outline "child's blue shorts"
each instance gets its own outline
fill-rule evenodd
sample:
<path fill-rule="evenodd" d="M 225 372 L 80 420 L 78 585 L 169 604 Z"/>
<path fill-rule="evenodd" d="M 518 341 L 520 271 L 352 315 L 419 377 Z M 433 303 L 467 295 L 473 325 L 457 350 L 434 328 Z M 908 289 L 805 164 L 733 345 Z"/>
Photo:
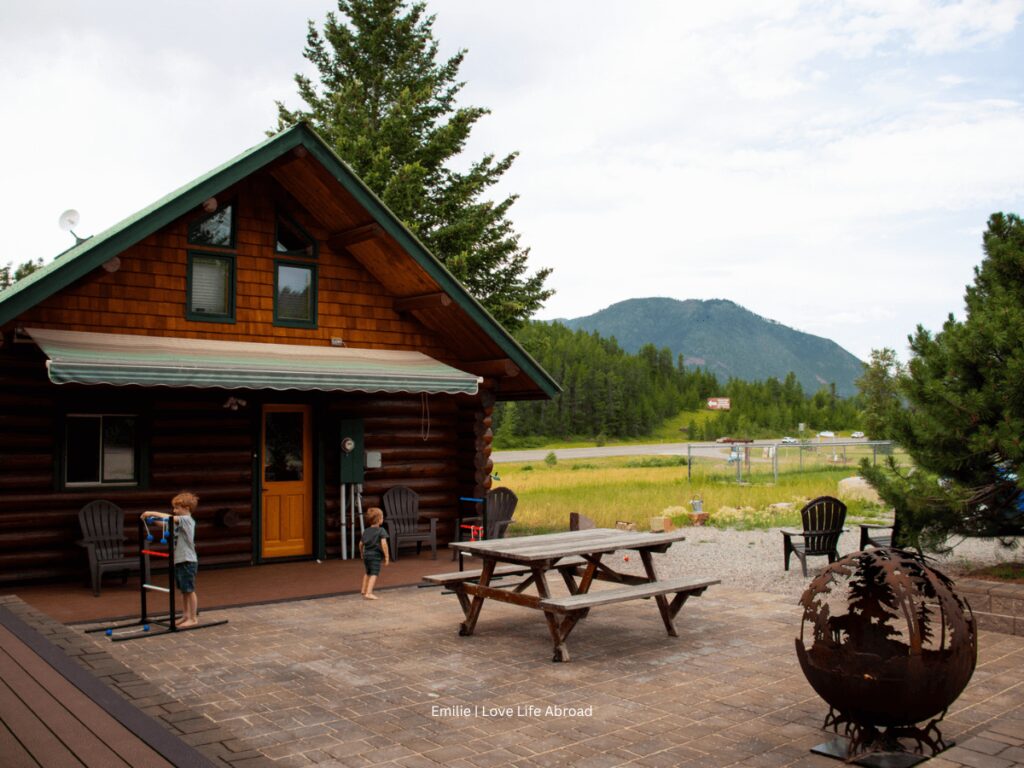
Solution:
<path fill-rule="evenodd" d="M 175 564 L 175 579 L 179 590 L 183 593 L 191 593 L 195 591 L 195 584 L 197 569 L 197 563 L 192 561 L 187 561 Z"/>

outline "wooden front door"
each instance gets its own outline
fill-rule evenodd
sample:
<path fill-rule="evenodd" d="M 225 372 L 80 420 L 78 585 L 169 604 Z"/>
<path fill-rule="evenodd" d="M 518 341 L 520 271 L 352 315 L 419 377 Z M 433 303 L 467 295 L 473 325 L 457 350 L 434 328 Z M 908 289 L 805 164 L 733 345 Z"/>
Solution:
<path fill-rule="evenodd" d="M 264 405 L 262 417 L 261 458 L 262 478 L 261 554 L 263 558 L 270 558 L 311 555 L 313 546 L 313 509 L 311 407 L 299 405 Z"/>

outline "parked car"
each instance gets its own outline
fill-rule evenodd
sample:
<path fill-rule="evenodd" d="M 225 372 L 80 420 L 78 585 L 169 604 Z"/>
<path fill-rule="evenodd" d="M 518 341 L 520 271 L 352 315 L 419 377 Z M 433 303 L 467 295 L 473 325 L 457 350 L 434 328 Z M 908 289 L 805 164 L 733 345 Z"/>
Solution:
<path fill-rule="evenodd" d="M 732 442 L 733 439 L 729 437 L 724 437 L 724 436 L 716 439 L 715 443 L 728 443 Z"/>
<path fill-rule="evenodd" d="M 826 438 L 831 438 L 835 437 L 834 431 L 822 431 L 816 436 Z"/>
<path fill-rule="evenodd" d="M 790 436 L 786 436 L 781 439 L 781 444 L 788 445 L 794 445 L 799 444 L 799 440 L 796 438 Z"/>
<path fill-rule="evenodd" d="M 861 431 L 855 431 L 851 433 L 850 437 L 854 439 L 864 438 L 865 437 L 865 433 Z"/>

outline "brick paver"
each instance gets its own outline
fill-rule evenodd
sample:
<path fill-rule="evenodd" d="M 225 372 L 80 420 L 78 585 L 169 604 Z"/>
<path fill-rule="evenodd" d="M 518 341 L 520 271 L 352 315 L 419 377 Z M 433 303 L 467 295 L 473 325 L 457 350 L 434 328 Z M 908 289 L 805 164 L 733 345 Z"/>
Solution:
<path fill-rule="evenodd" d="M 961 768 L 966 765 L 975 768 L 1024 768 L 1024 713 L 1018 708 L 967 739 L 928 763 L 935 768 Z"/>
<path fill-rule="evenodd" d="M 827 708 L 802 677 L 794 650 L 801 612 L 788 597 L 713 587 L 701 598 L 689 601 L 677 618 L 678 638 L 666 637 L 654 603 L 644 600 L 595 610 L 570 636 L 571 664 L 552 664 L 549 638 L 540 613 L 488 602 L 473 638 L 456 635 L 461 613 L 453 596 L 431 589 L 402 588 L 383 592 L 381 601 L 368 602 L 355 595 L 212 612 L 207 615 L 231 620 L 226 626 L 110 646 L 110 655 L 194 712 L 175 723 L 189 737 L 204 733 L 195 717 L 233 736 L 215 744 L 238 767 L 261 755 L 281 766 L 461 766 L 465 768 L 569 766 L 836 766 L 836 762 L 807 752 L 830 736 L 819 729 Z M 978 668 L 970 685 L 947 715 L 941 730 L 959 745 L 931 762 L 936 766 L 1013 765 L 1020 756 L 1024 714 L 1024 638 L 982 632 Z"/>

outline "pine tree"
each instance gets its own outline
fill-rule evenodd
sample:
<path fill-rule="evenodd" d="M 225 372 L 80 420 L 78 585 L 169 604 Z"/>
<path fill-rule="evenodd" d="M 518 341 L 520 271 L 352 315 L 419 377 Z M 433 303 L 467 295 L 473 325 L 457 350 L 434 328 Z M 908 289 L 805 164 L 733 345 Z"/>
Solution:
<path fill-rule="evenodd" d="M 894 416 L 902 406 L 899 391 L 900 381 L 904 375 L 904 368 L 892 348 L 884 348 L 880 350 L 872 350 L 870 361 L 863 374 L 856 382 L 864 404 L 863 423 L 871 438 L 875 440 L 886 440 L 891 438 L 890 427 Z"/>
<path fill-rule="evenodd" d="M 12 273 L 11 268 L 14 264 L 7 264 L 0 266 L 0 290 L 4 289 L 16 282 L 31 274 L 44 266 L 44 261 L 41 259 L 33 261 L 31 260 L 20 264 Z"/>
<path fill-rule="evenodd" d="M 438 45 L 433 36 L 434 16 L 425 14 L 425 3 L 402 0 L 338 0 L 339 15 L 328 13 L 321 32 L 310 20 L 304 55 L 318 70 L 319 83 L 299 74 L 295 78 L 305 109 L 291 111 L 278 101 L 278 129 L 306 120 L 469 290 L 497 320 L 513 330 L 528 318 L 554 293 L 545 287 L 550 268 L 527 274 L 528 249 L 522 247 L 507 215 L 517 196 L 511 195 L 496 203 L 483 196 L 512 165 L 515 152 L 499 159 L 489 153 L 461 172 L 452 168 L 452 160 L 460 155 L 475 123 L 489 111 L 479 107 L 456 107 L 456 100 L 464 84 L 456 78 L 466 52 L 462 49 L 446 61 L 438 61 Z"/>
<path fill-rule="evenodd" d="M 966 317 L 962 322 L 950 315 L 941 332 L 934 335 L 919 326 L 911 341 L 912 357 L 899 388 L 908 406 L 892 413 L 888 424 L 896 440 L 911 455 L 916 468 L 913 472 L 900 471 L 891 460 L 886 467 L 860 469 L 887 502 L 893 504 L 908 543 L 935 545 L 954 533 L 991 536 L 1019 534 L 1024 528 L 1021 469 L 1024 433 L 1024 223 L 1017 215 L 993 214 L 984 237 L 985 258 L 975 270 L 975 282 L 965 290 Z"/>

